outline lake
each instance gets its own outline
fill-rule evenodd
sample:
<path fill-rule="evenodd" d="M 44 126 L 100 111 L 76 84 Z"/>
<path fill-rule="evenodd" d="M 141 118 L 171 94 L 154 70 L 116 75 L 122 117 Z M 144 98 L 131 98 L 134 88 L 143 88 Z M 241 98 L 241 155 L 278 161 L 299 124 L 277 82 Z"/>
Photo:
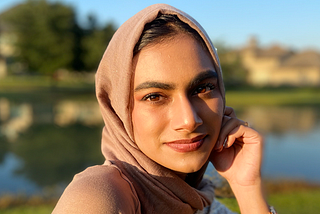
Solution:
<path fill-rule="evenodd" d="M 60 195 L 66 184 L 70 182 L 74 174 L 92 165 L 104 163 L 100 148 L 101 132 L 103 125 L 98 106 L 92 94 L 85 95 L 73 94 L 58 94 L 42 92 L 32 96 L 28 93 L 20 94 L 7 94 L 0 96 L 0 194 L 29 194 L 44 193 L 48 195 Z M 269 179 L 288 179 L 301 180 L 320 184 L 320 172 L 318 164 L 320 163 L 320 114 L 319 107 L 301 106 L 287 106 L 279 107 L 252 106 L 245 108 L 235 108 L 239 118 L 248 121 L 250 125 L 265 136 L 265 145 L 262 177 Z M 214 167 L 210 166 L 206 172 L 210 175 Z"/>

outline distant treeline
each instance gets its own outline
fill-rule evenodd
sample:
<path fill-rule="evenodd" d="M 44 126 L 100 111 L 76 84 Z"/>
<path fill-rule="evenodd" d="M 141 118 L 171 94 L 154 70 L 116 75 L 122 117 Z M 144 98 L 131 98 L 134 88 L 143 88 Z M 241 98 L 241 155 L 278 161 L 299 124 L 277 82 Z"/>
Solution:
<path fill-rule="evenodd" d="M 60 2 L 51 2 L 44 0 L 29 0 L 6 11 L 0 15 L 0 31 L 2 38 L 8 36 L 16 52 L 6 61 L 21 63 L 24 72 L 43 74 L 49 75 L 60 69 L 67 69 L 71 71 L 91 71 L 96 69 L 104 51 L 116 29 L 112 23 L 108 23 L 103 26 L 99 25 L 97 18 L 93 15 L 88 15 L 88 25 L 84 28 L 77 22 L 75 9 Z"/>
<path fill-rule="evenodd" d="M 99 24 L 97 18 L 92 14 L 87 16 L 87 25 L 84 27 L 78 23 L 75 9 L 60 2 L 50 2 L 46 0 L 26 0 L 25 2 L 14 7 L 0 14 L 0 36 L 4 37 L 9 35 L 10 38 L 17 38 L 10 41 L 16 53 L 6 59 L 8 66 L 8 73 L 17 73 L 21 72 L 29 74 L 54 75 L 59 69 L 65 69 L 72 72 L 87 71 L 96 71 L 103 54 L 116 29 L 116 27 L 110 22 L 103 25 Z M 217 42 L 216 46 L 218 50 L 226 86 L 245 85 L 247 72 L 243 67 L 240 58 L 229 59 L 228 54 L 233 49 L 227 48 L 222 42 Z"/>

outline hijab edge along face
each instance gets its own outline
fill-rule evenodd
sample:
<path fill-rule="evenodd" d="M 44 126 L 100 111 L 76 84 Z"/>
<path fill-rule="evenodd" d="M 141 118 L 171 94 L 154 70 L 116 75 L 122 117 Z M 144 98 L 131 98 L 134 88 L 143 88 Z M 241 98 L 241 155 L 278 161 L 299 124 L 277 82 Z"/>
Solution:
<path fill-rule="evenodd" d="M 148 7 L 138 13 L 124 23 L 117 31 L 110 42 L 106 51 L 103 56 L 96 75 L 96 80 L 97 84 L 96 89 L 98 100 L 102 109 L 102 116 L 106 123 L 114 123 L 115 121 L 113 117 L 106 121 L 106 117 L 110 112 L 105 114 L 104 112 L 106 107 L 111 109 L 118 118 L 133 144 L 133 132 L 131 120 L 132 106 L 132 101 L 133 77 L 134 77 L 132 64 L 133 56 L 133 48 L 138 41 L 143 30 L 145 24 L 155 19 L 160 11 L 163 14 L 173 14 L 178 16 L 181 20 L 189 25 L 198 32 L 204 41 L 214 62 L 215 69 L 218 75 L 219 87 L 224 100 L 224 88 L 222 80 L 222 75 L 218 58 L 215 49 L 206 33 L 198 23 L 191 17 L 185 13 L 175 8 L 165 4 L 157 4 Z M 120 95 L 111 90 L 119 89 L 119 86 L 122 87 L 124 86 L 125 90 L 120 91 L 122 98 L 116 97 Z M 107 94 L 110 101 L 110 103 L 107 107 L 105 101 L 101 99 Z M 126 70 L 126 72 L 119 72 L 122 70 Z M 126 39 L 126 43 L 122 41 Z M 120 64 L 120 66 L 114 65 L 116 64 Z M 113 124 L 117 126 L 120 124 Z M 127 103 L 127 105 L 122 104 Z"/>
<path fill-rule="evenodd" d="M 218 85 L 217 75 L 209 53 L 202 46 L 199 42 L 192 37 L 184 33 L 180 33 L 167 40 L 145 47 L 134 59 L 136 63 L 134 83 L 134 108 L 132 113 L 132 117 L 135 141 L 141 151 L 147 156 L 159 164 L 185 176 L 188 173 L 192 173 L 200 170 L 207 161 L 219 134 L 223 113 L 223 100 Z"/>

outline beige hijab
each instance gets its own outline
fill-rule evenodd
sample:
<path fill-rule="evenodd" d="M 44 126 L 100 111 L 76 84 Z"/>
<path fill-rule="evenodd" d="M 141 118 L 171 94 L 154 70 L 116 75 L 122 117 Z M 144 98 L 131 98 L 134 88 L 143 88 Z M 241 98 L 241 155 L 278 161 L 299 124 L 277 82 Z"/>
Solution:
<path fill-rule="evenodd" d="M 131 118 L 132 104 L 133 78 L 133 72 L 132 63 L 134 46 L 137 43 L 146 23 L 150 22 L 156 18 L 159 12 L 163 14 L 175 14 L 184 22 L 188 24 L 198 32 L 206 43 L 214 62 L 219 78 L 220 90 L 224 98 L 224 89 L 219 61 L 216 51 L 207 35 L 200 25 L 191 17 L 185 13 L 173 7 L 163 4 L 157 4 L 146 8 L 132 17 L 121 26 L 114 35 L 107 48 L 100 63 L 96 76 L 96 94 L 98 99 L 105 124 L 102 137 L 102 152 L 106 160 L 105 165 L 115 164 L 132 183 L 138 195 L 141 205 L 142 213 L 177 213 L 182 214 L 193 213 L 199 209 L 201 210 L 212 202 L 214 196 L 212 184 L 202 178 L 207 165 L 206 165 L 198 172 L 188 175 L 187 182 L 183 180 L 170 170 L 158 164 L 150 159 L 140 151 L 134 141 Z"/>

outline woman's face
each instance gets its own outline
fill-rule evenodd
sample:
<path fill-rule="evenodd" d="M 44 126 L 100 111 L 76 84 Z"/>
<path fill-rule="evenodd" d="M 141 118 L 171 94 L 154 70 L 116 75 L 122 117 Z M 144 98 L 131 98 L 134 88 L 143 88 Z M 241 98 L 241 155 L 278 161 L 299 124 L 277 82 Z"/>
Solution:
<path fill-rule="evenodd" d="M 140 51 L 134 58 L 134 104 L 132 114 L 133 129 L 135 141 L 141 151 L 151 159 L 163 166 L 177 172 L 177 174 L 191 173 L 199 170 L 206 162 L 216 142 L 220 129 L 223 113 L 223 101 L 218 84 L 218 77 L 213 64 L 211 57 L 196 40 L 189 36 L 184 34 L 179 34 L 172 39 L 166 40 L 158 44 L 147 46 Z"/>

